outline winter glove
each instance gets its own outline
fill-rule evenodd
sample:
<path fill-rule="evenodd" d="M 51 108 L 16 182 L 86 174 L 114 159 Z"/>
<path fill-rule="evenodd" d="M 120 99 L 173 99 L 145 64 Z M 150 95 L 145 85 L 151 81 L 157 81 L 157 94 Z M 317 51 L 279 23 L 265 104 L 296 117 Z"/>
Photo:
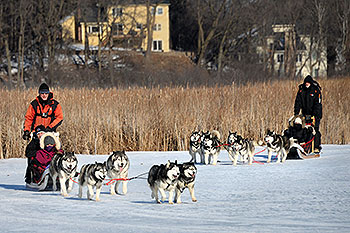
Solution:
<path fill-rule="evenodd" d="M 24 130 L 23 137 L 24 140 L 29 140 L 30 138 L 30 133 L 27 129 L 25 132 Z"/>

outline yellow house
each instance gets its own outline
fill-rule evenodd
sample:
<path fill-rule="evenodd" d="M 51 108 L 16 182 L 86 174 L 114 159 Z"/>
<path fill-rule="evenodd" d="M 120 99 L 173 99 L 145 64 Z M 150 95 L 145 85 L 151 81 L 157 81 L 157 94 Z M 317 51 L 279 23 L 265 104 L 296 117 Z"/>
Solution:
<path fill-rule="evenodd" d="M 98 46 L 99 42 L 104 46 L 108 47 L 112 45 L 117 48 L 128 48 L 146 50 L 148 38 L 147 26 L 147 7 L 145 3 L 135 3 L 129 4 L 110 6 L 103 8 L 99 7 L 100 14 L 97 14 L 98 8 L 92 9 L 85 15 L 79 11 L 75 19 L 69 18 L 61 23 L 63 39 L 67 40 L 67 35 L 72 35 L 71 39 L 78 43 L 84 44 L 87 38 L 89 46 Z M 151 1 L 150 11 L 148 23 L 152 26 L 152 51 L 165 52 L 170 52 L 169 1 Z M 70 23 L 73 21 L 75 24 Z"/>

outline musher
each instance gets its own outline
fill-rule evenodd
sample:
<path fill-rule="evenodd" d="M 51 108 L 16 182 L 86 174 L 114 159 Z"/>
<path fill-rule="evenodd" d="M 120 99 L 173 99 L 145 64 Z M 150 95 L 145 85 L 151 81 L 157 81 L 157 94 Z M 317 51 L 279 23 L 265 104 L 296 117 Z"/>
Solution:
<path fill-rule="evenodd" d="M 309 121 L 314 118 L 314 128 L 316 132 L 314 143 L 314 153 L 318 153 L 322 150 L 321 143 L 321 134 L 319 130 L 320 125 L 320 121 L 322 117 L 322 101 L 321 88 L 319 84 L 308 74 L 305 78 L 303 83 L 299 85 L 298 93 L 297 93 L 294 106 L 294 114 L 295 116 L 299 114 L 301 109 L 302 115 Z"/>
<path fill-rule="evenodd" d="M 49 87 L 46 83 L 42 83 L 39 88 L 39 94 L 30 104 L 25 115 L 24 129 L 23 138 L 25 140 L 30 140 L 31 132 L 33 135 L 32 140 L 27 146 L 25 154 L 28 159 L 28 168 L 32 157 L 36 156 L 36 151 L 40 149 L 39 140 L 41 135 L 45 132 L 55 132 L 58 126 L 62 123 L 63 119 L 63 115 L 62 108 L 58 101 L 53 98 L 53 93 L 49 91 Z M 30 183 L 32 180 L 28 169 L 27 167 L 26 178 L 25 177 L 26 183 Z"/>

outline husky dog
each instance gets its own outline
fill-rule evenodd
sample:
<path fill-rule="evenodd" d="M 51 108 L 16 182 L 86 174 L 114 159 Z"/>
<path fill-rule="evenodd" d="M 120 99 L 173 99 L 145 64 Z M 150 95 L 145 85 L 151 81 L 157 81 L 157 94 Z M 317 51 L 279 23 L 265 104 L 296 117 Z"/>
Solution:
<path fill-rule="evenodd" d="M 230 150 L 228 150 L 230 159 L 232 160 L 234 166 L 238 165 L 237 164 L 238 157 L 241 156 L 241 161 L 246 162 L 248 161 L 249 166 L 250 165 L 252 164 L 255 150 L 255 144 L 252 140 L 244 138 L 242 136 L 235 134 L 237 135 L 231 135 L 236 137 L 235 141 L 231 142 L 233 143 Z"/>
<path fill-rule="evenodd" d="M 197 163 L 196 156 L 197 152 L 200 156 L 201 135 L 202 136 L 201 132 L 197 131 L 193 131 L 190 137 L 190 142 L 189 153 L 192 157 L 193 158 L 189 161 L 192 162 Z M 201 163 L 205 163 L 204 162 L 201 156 Z"/>
<path fill-rule="evenodd" d="M 233 145 L 235 141 L 236 141 L 238 136 L 237 132 L 233 132 L 229 131 L 229 134 L 227 140 L 227 146 L 225 147 L 227 150 L 230 156 L 233 156 L 234 152 L 233 151 Z"/>
<path fill-rule="evenodd" d="M 180 173 L 179 167 L 176 160 L 174 163 L 168 161 L 167 164 L 155 165 L 152 166 L 148 174 L 148 179 L 147 179 L 152 192 L 151 197 L 156 199 L 157 203 L 159 203 L 164 202 L 166 197 L 165 191 L 169 191 L 169 204 L 174 204 L 173 199 L 174 193 Z M 158 190 L 160 193 L 162 198 L 159 201 L 158 194 Z"/>
<path fill-rule="evenodd" d="M 179 164 L 180 173 L 176 187 L 175 194 L 175 202 L 179 204 L 180 202 L 181 204 L 181 195 L 183 191 L 187 188 L 188 188 L 193 202 L 196 202 L 197 200 L 195 197 L 194 192 L 195 178 L 197 173 L 197 169 L 194 164 L 195 163 L 189 162 L 187 163 Z"/>
<path fill-rule="evenodd" d="M 128 176 L 128 172 L 130 164 L 128 157 L 125 153 L 125 151 L 113 151 L 112 153 L 107 160 L 107 174 L 109 178 L 114 179 L 126 179 Z M 115 195 L 118 191 L 118 187 L 121 182 L 122 182 L 122 188 L 123 194 L 127 194 L 127 180 L 116 180 L 118 181 L 112 183 L 110 193 L 111 191 L 111 195 Z"/>
<path fill-rule="evenodd" d="M 93 189 L 95 185 L 96 187 L 96 201 L 100 201 L 99 197 L 103 182 L 107 174 L 106 166 L 106 162 L 102 163 L 95 162 L 95 164 L 86 164 L 82 166 L 79 177 L 79 192 L 78 196 L 82 199 L 82 192 L 83 186 L 87 186 L 88 188 L 87 193 L 87 197 L 90 201 L 91 200 L 94 194 L 94 190 Z"/>
<path fill-rule="evenodd" d="M 293 145 L 296 139 L 292 138 L 288 139 L 288 138 L 278 134 L 268 129 L 265 137 L 264 138 L 264 142 L 266 143 L 268 151 L 268 156 L 267 163 L 270 163 L 271 161 L 272 152 L 277 152 L 277 163 L 284 162 L 286 159 L 290 149 Z"/>
<path fill-rule="evenodd" d="M 61 196 L 62 195 L 66 197 L 73 187 L 73 182 L 72 178 L 75 176 L 78 162 L 74 152 L 66 152 L 64 153 L 57 153 L 53 158 L 51 161 L 49 169 L 50 175 L 53 181 L 53 190 L 56 191 L 57 189 L 56 180 L 58 176 L 59 179 L 61 192 Z M 67 190 L 66 183 L 68 180 L 68 188 Z"/>
<path fill-rule="evenodd" d="M 220 153 L 220 134 L 218 131 L 214 130 L 212 132 L 206 131 L 208 132 L 203 133 L 201 143 L 201 160 L 204 160 L 204 162 L 207 166 L 210 162 L 212 156 L 213 161 L 211 164 L 216 165 L 219 153 Z"/>

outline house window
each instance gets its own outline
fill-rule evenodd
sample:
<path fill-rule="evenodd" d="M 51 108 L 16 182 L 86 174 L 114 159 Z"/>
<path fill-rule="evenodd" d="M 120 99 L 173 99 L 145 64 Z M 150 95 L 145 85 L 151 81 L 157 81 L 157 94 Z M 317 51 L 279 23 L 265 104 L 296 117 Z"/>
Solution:
<path fill-rule="evenodd" d="M 284 55 L 282 54 L 278 54 L 277 57 L 277 62 L 282 63 L 284 62 Z"/>
<path fill-rule="evenodd" d="M 154 31 L 161 31 L 161 24 L 155 24 L 153 28 Z"/>
<path fill-rule="evenodd" d="M 114 24 L 112 25 L 113 29 L 113 35 L 123 35 L 123 33 L 124 25 L 119 23 Z"/>
<path fill-rule="evenodd" d="M 102 27 L 94 26 L 88 26 L 87 31 L 89 33 L 98 33 L 99 31 L 99 27 L 100 29 L 100 33 L 102 33 L 101 28 Z"/>
<path fill-rule="evenodd" d="M 156 12 L 157 15 L 162 15 L 163 13 L 163 8 L 161 7 L 157 7 L 155 12 L 155 7 L 152 7 L 151 9 L 151 13 L 153 16 Z"/>
<path fill-rule="evenodd" d="M 112 11 L 113 16 L 115 17 L 119 17 L 123 15 L 123 8 L 113 8 Z"/>
<path fill-rule="evenodd" d="M 154 40 L 153 43 L 153 51 L 162 51 L 162 41 L 160 40 Z"/>

